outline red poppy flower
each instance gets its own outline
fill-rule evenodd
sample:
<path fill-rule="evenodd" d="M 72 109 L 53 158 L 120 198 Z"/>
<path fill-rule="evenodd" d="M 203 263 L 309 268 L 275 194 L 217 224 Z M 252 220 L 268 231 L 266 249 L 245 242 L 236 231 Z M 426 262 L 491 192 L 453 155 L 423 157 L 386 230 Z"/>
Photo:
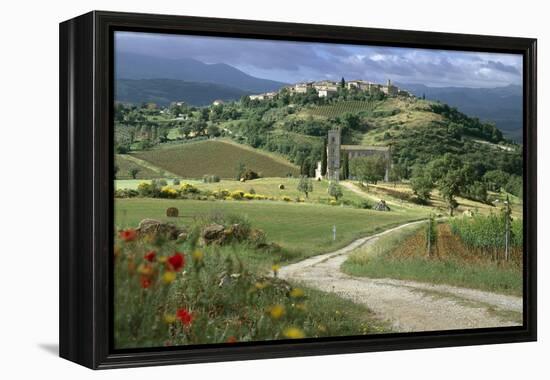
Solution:
<path fill-rule="evenodd" d="M 126 230 L 122 230 L 119 234 L 120 238 L 126 242 L 129 242 L 135 240 L 137 236 L 137 234 L 136 230 L 132 229 L 127 229 Z"/>
<path fill-rule="evenodd" d="M 141 276 L 140 279 L 140 284 L 143 289 L 146 289 L 150 287 L 152 283 L 150 277 L 146 276 Z"/>
<path fill-rule="evenodd" d="M 170 256 L 167 260 L 168 263 L 171 269 L 175 271 L 179 271 L 180 270 L 184 267 L 185 263 L 185 257 L 180 253 L 175 251 L 174 255 Z"/>
<path fill-rule="evenodd" d="M 183 308 L 176 311 L 176 317 L 180 320 L 183 325 L 187 326 L 191 324 L 193 318 L 191 314 L 187 309 Z"/>
<path fill-rule="evenodd" d="M 148 251 L 144 256 L 145 260 L 150 261 L 148 262 L 153 262 L 156 256 L 156 252 L 154 251 Z"/>

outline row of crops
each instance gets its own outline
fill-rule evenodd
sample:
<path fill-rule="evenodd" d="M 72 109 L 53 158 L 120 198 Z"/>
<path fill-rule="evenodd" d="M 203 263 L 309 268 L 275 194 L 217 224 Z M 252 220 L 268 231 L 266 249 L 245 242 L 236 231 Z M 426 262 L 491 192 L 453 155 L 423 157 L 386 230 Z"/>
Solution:
<path fill-rule="evenodd" d="M 509 247 L 520 248 L 523 246 L 523 222 L 519 219 L 507 220 L 508 216 L 504 213 L 500 214 L 491 214 L 487 216 L 477 215 L 470 218 L 466 217 L 453 219 L 449 222 L 452 233 L 460 237 L 464 244 L 470 248 L 476 248 L 484 250 L 504 249 L 506 244 L 506 232 L 509 228 Z"/>
<path fill-rule="evenodd" d="M 318 116 L 330 118 L 340 116 L 346 113 L 371 112 L 376 108 L 377 104 L 377 100 L 368 100 L 366 101 L 342 101 L 332 104 L 317 106 L 307 110 L 307 113 L 313 116 Z"/>

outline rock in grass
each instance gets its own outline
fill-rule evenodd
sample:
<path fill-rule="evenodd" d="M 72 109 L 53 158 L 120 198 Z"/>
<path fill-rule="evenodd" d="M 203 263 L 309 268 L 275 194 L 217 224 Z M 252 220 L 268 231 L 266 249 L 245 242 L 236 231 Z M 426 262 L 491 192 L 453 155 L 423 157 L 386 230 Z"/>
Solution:
<path fill-rule="evenodd" d="M 139 238 L 146 238 L 154 239 L 163 238 L 173 240 L 177 239 L 182 230 L 178 228 L 178 227 L 171 223 L 165 223 L 158 220 L 152 219 L 143 219 L 139 224 L 136 230 Z"/>
<path fill-rule="evenodd" d="M 381 201 L 377 203 L 373 209 L 377 211 L 390 211 L 389 205 L 388 207 L 385 201 L 386 200 L 379 200 Z"/>
<path fill-rule="evenodd" d="M 216 223 L 205 226 L 201 232 L 201 237 L 205 245 L 209 245 L 213 243 L 217 243 L 219 244 L 223 242 L 224 238 L 224 233 L 225 227 L 222 225 Z"/>

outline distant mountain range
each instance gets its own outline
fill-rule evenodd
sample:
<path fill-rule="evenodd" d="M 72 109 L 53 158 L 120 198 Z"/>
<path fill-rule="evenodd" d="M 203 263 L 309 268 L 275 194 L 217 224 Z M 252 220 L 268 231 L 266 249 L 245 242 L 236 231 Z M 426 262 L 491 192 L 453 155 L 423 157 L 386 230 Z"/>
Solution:
<path fill-rule="evenodd" d="M 213 83 L 192 82 L 170 79 L 120 79 L 116 81 L 116 101 L 128 103 L 147 103 L 151 102 L 162 106 L 166 106 L 175 101 L 184 101 L 189 104 L 197 106 L 209 105 L 215 100 L 219 99 L 224 101 L 235 100 L 248 93 L 240 89 Z"/>
<path fill-rule="evenodd" d="M 399 84 L 399 87 L 407 90 L 419 97 L 425 95 L 426 99 L 433 100 L 438 100 L 451 106 L 455 107 L 460 111 L 470 116 L 477 117 L 484 121 L 494 122 L 499 129 L 503 132 L 505 136 L 518 142 L 522 142 L 522 112 L 523 106 L 522 102 L 523 96 L 521 86 L 511 85 L 503 87 L 487 88 L 445 87 L 429 87 L 424 85 L 414 84 Z"/>
<path fill-rule="evenodd" d="M 173 59 L 149 56 L 123 52 L 118 52 L 115 56 L 116 79 L 171 79 L 192 82 L 202 82 L 213 83 L 238 89 L 248 93 L 259 93 L 277 90 L 286 84 L 281 82 L 258 78 L 249 75 L 229 65 L 221 63 L 213 64 L 207 64 L 194 59 Z"/>

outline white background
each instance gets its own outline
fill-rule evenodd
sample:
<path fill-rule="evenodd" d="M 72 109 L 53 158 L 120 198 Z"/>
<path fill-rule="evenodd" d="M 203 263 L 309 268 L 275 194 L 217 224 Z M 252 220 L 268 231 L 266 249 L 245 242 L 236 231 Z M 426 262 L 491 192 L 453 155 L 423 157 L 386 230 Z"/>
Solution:
<path fill-rule="evenodd" d="M 368 379 L 518 379 L 529 376 L 533 379 L 548 378 L 550 350 L 548 317 L 549 271 L 546 250 L 550 247 L 547 236 L 549 205 L 546 199 L 550 154 L 542 145 L 550 140 L 544 122 L 549 75 L 547 75 L 550 34 L 548 11 L 544 9 L 544 1 L 420 1 L 353 1 L 341 0 L 328 2 L 287 0 L 151 1 L 129 0 L 115 2 L 102 0 L 42 1 L 7 0 L 2 3 L 0 29 L 0 92 L 1 102 L 0 135 L 1 191 L 0 296 L 0 377 L 5 379 L 20 378 L 92 378 L 143 379 L 162 378 L 209 379 L 289 379 L 305 376 L 312 379 L 342 379 L 349 376 Z M 539 343 L 533 343 L 362 354 L 118 370 L 94 372 L 56 357 L 58 334 L 58 23 L 94 9 L 220 17 L 465 33 L 534 37 L 539 39 L 539 119 L 539 295 Z"/>

